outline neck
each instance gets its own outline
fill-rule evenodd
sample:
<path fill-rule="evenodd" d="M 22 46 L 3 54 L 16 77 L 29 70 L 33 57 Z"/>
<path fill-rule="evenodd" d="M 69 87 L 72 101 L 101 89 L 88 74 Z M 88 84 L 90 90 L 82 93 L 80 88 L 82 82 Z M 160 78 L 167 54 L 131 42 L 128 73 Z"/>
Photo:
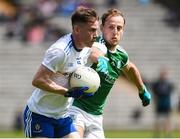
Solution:
<path fill-rule="evenodd" d="M 106 45 L 108 49 L 108 50 L 112 51 L 112 52 L 116 50 L 116 46 L 111 45 L 107 43 L 106 44 Z"/>
<path fill-rule="evenodd" d="M 72 34 L 73 44 L 74 42 L 74 47 L 77 49 L 83 49 L 84 47 L 84 46 L 80 38 L 78 38 L 80 37 L 74 34 Z"/>
<path fill-rule="evenodd" d="M 112 49 L 110 49 L 108 50 L 112 53 L 116 52 L 116 47 Z"/>

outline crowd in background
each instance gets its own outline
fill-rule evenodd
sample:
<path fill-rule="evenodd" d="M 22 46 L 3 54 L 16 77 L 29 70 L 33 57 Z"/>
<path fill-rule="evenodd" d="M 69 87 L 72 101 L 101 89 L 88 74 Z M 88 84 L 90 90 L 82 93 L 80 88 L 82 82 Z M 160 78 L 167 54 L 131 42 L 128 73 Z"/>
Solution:
<path fill-rule="evenodd" d="M 20 0 L 3 0 L 1 1 L 0 2 L 0 22 L 1 24 L 5 23 L 6 27 L 5 37 L 9 39 L 14 39 L 14 38 L 22 41 L 25 42 L 40 43 L 46 41 L 52 41 L 56 40 L 63 35 L 67 33 L 67 31 L 62 27 L 57 24 L 50 22 L 51 19 L 56 16 L 69 16 L 79 4 L 80 5 L 92 6 L 91 2 L 85 1 L 87 2 L 82 2 L 79 0 L 67 0 L 69 1 L 63 0 L 39 0 L 35 1 L 30 4 L 22 3 L 22 1 Z"/>
<path fill-rule="evenodd" d="M 4 23 L 6 24 L 6 28 L 5 37 L 9 39 L 17 39 L 24 42 L 41 43 L 47 41 L 52 41 L 56 40 L 63 35 L 67 33 L 67 31 L 63 26 L 59 26 L 58 23 L 54 23 L 50 22 L 53 17 L 58 16 L 68 16 L 73 12 L 76 7 L 80 5 L 84 5 L 89 7 L 93 7 L 94 5 L 93 1 L 87 0 L 37 0 L 30 3 L 30 5 L 27 1 L 27 4 L 21 0 L 1 0 L 0 3 L 0 24 Z M 180 25 L 180 15 L 179 0 L 153 0 L 156 2 L 160 3 L 164 5 L 170 10 L 169 14 L 170 15 L 166 17 L 165 22 L 174 27 L 179 27 Z M 117 6 L 117 3 L 121 3 L 116 0 L 108 0 L 106 3 L 108 8 L 109 7 Z M 139 0 L 139 3 L 144 5 L 149 3 L 149 0 Z"/>
<path fill-rule="evenodd" d="M 155 2 L 159 3 L 165 7 L 166 8 L 167 8 L 169 12 L 168 13 L 165 19 L 165 22 L 169 25 L 175 28 L 179 28 L 180 26 L 180 1 L 178 0 L 154 0 Z"/>

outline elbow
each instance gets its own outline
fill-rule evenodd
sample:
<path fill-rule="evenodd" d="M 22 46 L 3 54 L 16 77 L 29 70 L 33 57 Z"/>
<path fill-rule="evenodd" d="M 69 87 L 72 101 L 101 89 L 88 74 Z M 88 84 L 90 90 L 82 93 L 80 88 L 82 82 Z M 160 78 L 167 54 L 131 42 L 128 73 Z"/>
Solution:
<path fill-rule="evenodd" d="M 131 62 L 129 62 L 129 68 L 136 68 L 135 64 Z"/>
<path fill-rule="evenodd" d="M 32 85 L 36 87 L 38 87 L 41 83 L 41 81 L 40 80 L 35 78 L 35 79 L 32 80 Z"/>
<path fill-rule="evenodd" d="M 138 70 L 135 64 L 131 62 L 129 64 L 129 72 L 134 73 L 138 71 Z"/>
<path fill-rule="evenodd" d="M 32 85 L 36 87 L 37 85 L 37 81 L 33 79 L 32 81 Z"/>

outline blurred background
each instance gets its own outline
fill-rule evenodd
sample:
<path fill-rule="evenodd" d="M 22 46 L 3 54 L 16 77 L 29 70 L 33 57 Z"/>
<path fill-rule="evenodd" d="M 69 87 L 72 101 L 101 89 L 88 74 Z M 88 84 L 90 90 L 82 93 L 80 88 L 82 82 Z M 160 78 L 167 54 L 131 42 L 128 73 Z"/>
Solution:
<path fill-rule="evenodd" d="M 168 137 L 173 137 L 173 131 L 179 131 L 180 129 L 180 42 L 180 0 L 0 0 L 0 133 L 6 131 L 22 131 L 22 112 L 27 100 L 31 94 L 33 89 L 31 82 L 34 75 L 42 60 L 45 50 L 55 41 L 64 34 L 71 32 L 71 22 L 70 18 L 71 14 L 78 5 L 83 5 L 95 8 L 100 16 L 110 7 L 116 7 L 124 13 L 126 20 L 126 25 L 123 40 L 121 44 L 128 53 L 130 58 L 138 67 L 149 90 L 151 90 L 153 99 L 150 106 L 144 108 L 141 104 L 136 88 L 130 84 L 123 78 L 118 79 L 109 96 L 106 106 L 104 116 L 104 127 L 106 131 L 152 131 L 151 137 L 159 137 L 160 130 L 165 129 Z"/>

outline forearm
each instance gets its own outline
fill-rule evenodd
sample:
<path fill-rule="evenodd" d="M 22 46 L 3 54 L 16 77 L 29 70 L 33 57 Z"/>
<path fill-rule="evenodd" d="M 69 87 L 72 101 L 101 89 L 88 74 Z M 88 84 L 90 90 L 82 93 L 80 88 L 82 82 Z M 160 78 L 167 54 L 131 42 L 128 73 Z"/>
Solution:
<path fill-rule="evenodd" d="M 133 63 L 129 62 L 127 66 L 123 68 L 123 71 L 127 78 L 133 83 L 134 83 L 137 88 L 138 88 L 139 96 L 142 101 L 142 105 L 145 106 L 149 105 L 150 104 L 151 96 L 151 95 L 144 85 L 143 81 L 142 80 L 141 76 L 138 69 L 137 68 Z"/>
<path fill-rule="evenodd" d="M 58 94 L 64 95 L 67 91 L 68 89 L 65 88 L 55 83 L 52 79 L 52 78 L 54 75 L 54 73 L 45 67 L 46 66 L 41 65 L 34 77 L 33 82 L 32 80 L 32 85 L 36 87 L 45 91 L 46 91 Z"/>
<path fill-rule="evenodd" d="M 37 80 L 34 82 L 31 83 L 36 87 L 45 91 L 51 92 L 56 94 L 65 95 L 65 94 L 68 90 L 68 89 L 61 86 L 60 86 L 51 80 L 49 79 L 41 79 Z"/>
<path fill-rule="evenodd" d="M 135 65 L 133 63 L 129 62 L 127 66 L 123 69 L 123 72 L 128 79 L 136 86 L 139 92 L 141 92 L 142 91 L 144 87 L 144 83 L 143 82 L 139 71 Z"/>

